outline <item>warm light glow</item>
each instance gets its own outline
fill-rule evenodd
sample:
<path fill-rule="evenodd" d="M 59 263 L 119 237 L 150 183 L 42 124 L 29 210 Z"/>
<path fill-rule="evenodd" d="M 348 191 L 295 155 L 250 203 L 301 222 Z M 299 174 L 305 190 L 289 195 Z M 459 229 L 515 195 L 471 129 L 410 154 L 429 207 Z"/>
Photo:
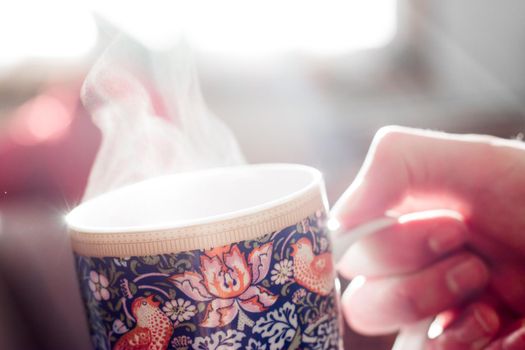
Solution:
<path fill-rule="evenodd" d="M 346 294 L 347 293 L 352 293 L 354 292 L 363 286 L 366 282 L 366 277 L 362 275 L 358 275 L 351 280 L 351 282 L 347 288 Z"/>
<path fill-rule="evenodd" d="M 403 224 L 412 221 L 423 220 L 427 220 L 435 218 L 448 217 L 453 218 L 459 221 L 463 221 L 464 219 L 462 215 L 456 211 L 452 210 L 444 209 L 439 209 L 435 210 L 429 210 L 411 213 L 402 215 L 398 219 L 398 223 Z"/>
<path fill-rule="evenodd" d="M 330 218 L 327 222 L 327 228 L 331 231 L 337 231 L 340 227 L 341 226 L 339 221 L 335 218 Z"/>
<path fill-rule="evenodd" d="M 355 0 L 309 1 L 285 1 L 269 0 L 262 2 L 248 2 L 240 0 L 176 2 L 162 2 L 126 3 L 126 11 L 122 11 L 122 4 L 98 0 L 92 5 L 96 11 L 126 31 L 153 47 L 161 47 L 172 42 L 182 31 L 194 47 L 205 52 L 216 53 L 236 57 L 259 57 L 291 52 L 305 52 L 313 54 L 330 55 L 345 53 L 350 51 L 380 47 L 391 41 L 396 31 L 396 0 L 359 1 Z"/>
<path fill-rule="evenodd" d="M 435 339 L 441 335 L 443 333 L 444 329 L 439 319 L 437 319 L 433 321 L 430 326 L 427 333 L 427 337 L 430 339 Z"/>
<path fill-rule="evenodd" d="M 71 1 L 10 1 L 3 3 L 0 13 L 0 67 L 16 64 L 25 59 L 32 58 L 68 58 L 79 57 L 85 54 L 95 45 L 97 37 L 97 30 L 93 18 L 87 9 L 82 7 L 79 2 Z"/>
<path fill-rule="evenodd" d="M 20 107 L 15 113 L 12 123 L 9 127 L 9 131 L 10 135 L 15 142 L 22 145 L 32 145 L 47 140 L 59 139 L 67 130 L 72 122 L 73 116 L 72 112 L 57 98 L 53 96 L 42 94 L 29 101 Z"/>
<path fill-rule="evenodd" d="M 89 2 L 55 0 L 51 1 L 20 0 L 5 3 L 0 12 L 0 67 L 13 65 L 27 58 L 62 58 L 81 57 L 94 47 L 97 39 L 97 30 L 91 11 L 98 13 L 120 28 L 153 47 L 161 48 L 172 43 L 183 33 L 193 47 L 201 51 L 235 57 L 263 57 L 290 52 L 303 52 L 319 55 L 334 55 L 356 50 L 382 47 L 392 40 L 396 32 L 396 0 L 359 1 L 355 0 L 309 1 L 285 1 L 269 0 L 262 2 L 248 2 L 240 0 L 162 2 L 158 1 L 138 2 L 109 1 L 96 0 Z"/>
<path fill-rule="evenodd" d="M 334 288 L 337 295 L 340 295 L 341 291 L 341 283 L 339 278 L 337 276 L 334 281 Z"/>
<path fill-rule="evenodd" d="M 29 131 L 38 139 L 41 140 L 46 139 L 52 136 L 60 134 L 64 130 L 65 130 L 71 121 L 71 118 L 66 108 L 58 99 L 46 95 L 40 96 L 33 102 L 34 106 L 42 110 L 32 111 L 28 116 L 27 122 Z"/>

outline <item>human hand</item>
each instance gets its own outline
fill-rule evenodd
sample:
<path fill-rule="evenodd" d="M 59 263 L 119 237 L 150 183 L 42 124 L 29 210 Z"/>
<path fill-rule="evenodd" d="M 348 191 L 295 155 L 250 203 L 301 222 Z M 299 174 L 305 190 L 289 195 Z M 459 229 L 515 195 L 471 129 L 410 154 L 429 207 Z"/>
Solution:
<path fill-rule="evenodd" d="M 359 276 L 342 297 L 345 316 L 352 327 L 365 334 L 382 334 L 392 332 L 425 317 L 439 315 L 436 322 L 445 329 L 440 336 L 426 343 L 429 349 L 479 349 L 490 345 L 494 349 L 525 349 L 525 328 L 514 323 L 525 315 L 525 145 L 518 141 L 479 135 L 456 135 L 397 127 L 388 127 L 380 130 L 374 140 L 364 164 L 356 179 L 334 207 L 333 214 L 340 221 L 342 233 L 384 215 L 395 217 L 391 226 L 361 240 L 349 249 L 338 265 L 340 273 L 347 278 Z"/>

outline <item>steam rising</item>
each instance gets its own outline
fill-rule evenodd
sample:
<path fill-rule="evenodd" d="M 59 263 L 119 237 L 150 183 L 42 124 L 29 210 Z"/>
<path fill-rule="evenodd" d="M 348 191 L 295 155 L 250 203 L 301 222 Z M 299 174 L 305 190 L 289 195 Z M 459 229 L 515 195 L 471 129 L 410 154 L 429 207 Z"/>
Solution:
<path fill-rule="evenodd" d="M 232 133 L 225 124 L 211 113 L 203 100 L 190 50 L 182 40 L 168 50 L 152 52 L 126 36 L 121 36 L 107 49 L 89 73 L 82 88 L 82 101 L 102 133 L 102 142 L 90 175 L 83 201 L 116 188 L 152 177 L 191 170 L 239 164 L 243 163 L 243 157 Z"/>

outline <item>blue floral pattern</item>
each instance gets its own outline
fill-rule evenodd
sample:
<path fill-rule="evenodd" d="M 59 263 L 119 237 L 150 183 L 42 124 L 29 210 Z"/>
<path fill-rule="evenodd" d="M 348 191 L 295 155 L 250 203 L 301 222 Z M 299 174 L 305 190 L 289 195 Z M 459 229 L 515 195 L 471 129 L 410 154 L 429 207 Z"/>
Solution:
<path fill-rule="evenodd" d="M 100 258 L 75 255 L 82 293 L 88 316 L 93 345 L 97 349 L 182 349 L 209 350 L 238 349 L 307 349 L 318 350 L 337 349 L 339 345 L 339 317 L 330 244 L 324 225 L 325 215 L 318 212 L 296 224 L 258 238 L 211 249 L 150 256 L 138 256 L 123 258 L 108 257 Z"/>

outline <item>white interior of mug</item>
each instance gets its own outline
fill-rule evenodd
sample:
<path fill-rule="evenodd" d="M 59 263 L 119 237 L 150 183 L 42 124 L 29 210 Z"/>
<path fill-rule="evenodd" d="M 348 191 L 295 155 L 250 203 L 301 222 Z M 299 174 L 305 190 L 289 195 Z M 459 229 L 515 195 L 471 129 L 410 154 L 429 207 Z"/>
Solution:
<path fill-rule="evenodd" d="M 126 232 L 139 232 L 170 229 L 230 219 L 247 215 L 294 200 L 315 187 L 323 186 L 321 173 L 317 170 L 307 166 L 291 164 L 259 164 L 206 170 L 176 174 L 155 178 L 120 188 L 97 197 L 78 206 L 66 217 L 67 225 L 75 231 L 99 233 Z"/>

